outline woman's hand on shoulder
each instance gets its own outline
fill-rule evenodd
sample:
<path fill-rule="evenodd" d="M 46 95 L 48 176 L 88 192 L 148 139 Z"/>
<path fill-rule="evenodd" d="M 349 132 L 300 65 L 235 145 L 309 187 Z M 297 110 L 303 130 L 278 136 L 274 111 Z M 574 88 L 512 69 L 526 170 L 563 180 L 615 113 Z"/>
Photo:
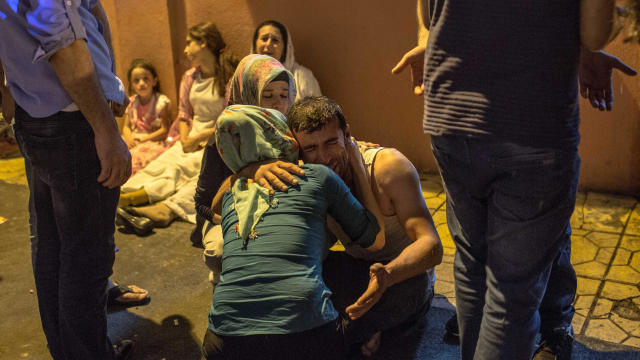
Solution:
<path fill-rule="evenodd" d="M 288 184 L 296 186 L 299 181 L 292 175 L 304 176 L 304 170 L 292 163 L 280 160 L 273 159 L 264 161 L 251 163 L 239 172 L 239 175 L 252 179 L 257 183 L 270 191 L 271 194 L 275 192 L 274 188 L 283 191 L 287 191 Z"/>

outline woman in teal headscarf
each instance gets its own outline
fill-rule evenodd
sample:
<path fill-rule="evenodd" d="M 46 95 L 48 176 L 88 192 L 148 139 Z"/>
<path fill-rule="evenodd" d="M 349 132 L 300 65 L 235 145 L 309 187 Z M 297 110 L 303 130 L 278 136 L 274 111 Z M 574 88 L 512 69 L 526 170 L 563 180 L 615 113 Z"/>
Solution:
<path fill-rule="evenodd" d="M 327 213 L 334 217 L 351 239 L 372 251 L 385 245 L 375 216 L 358 202 L 341 179 L 325 165 L 302 165 L 306 175 L 297 178 L 299 184 L 285 192 L 277 191 L 273 194 L 261 186 L 237 175 L 231 176 L 231 190 L 217 195 L 214 204 L 221 200 L 221 215 L 224 240 L 221 280 L 216 287 L 209 315 L 209 325 L 203 344 L 203 354 L 208 359 L 286 358 L 295 353 L 295 358 L 316 359 L 335 359 L 343 357 L 342 339 L 338 331 L 341 321 L 330 300 L 331 293 L 322 280 L 322 258 L 328 247 L 325 224 Z M 221 157 L 230 169 L 237 173 L 249 163 L 271 159 L 278 159 L 295 162 L 298 156 L 298 145 L 290 135 L 285 118 L 280 112 L 255 106 L 242 106 L 234 105 L 226 108 L 217 120 L 216 138 Z M 362 200 L 367 207 L 377 202 L 371 197 Z"/>
<path fill-rule="evenodd" d="M 296 85 L 290 72 L 279 62 L 270 56 L 253 54 L 245 57 L 239 63 L 226 91 L 228 104 L 256 105 L 277 110 L 285 114 L 293 103 L 296 93 Z M 232 174 L 231 170 L 224 164 L 218 153 L 214 137 L 212 137 L 205 148 L 195 196 L 195 202 L 197 214 L 197 225 L 191 236 L 191 241 L 198 246 L 205 247 L 204 255 L 206 263 L 211 270 L 210 279 L 214 286 L 218 281 L 220 270 L 220 257 L 222 249 L 222 235 L 219 227 L 214 226 L 213 215 L 211 211 L 211 203 L 223 180 Z"/>

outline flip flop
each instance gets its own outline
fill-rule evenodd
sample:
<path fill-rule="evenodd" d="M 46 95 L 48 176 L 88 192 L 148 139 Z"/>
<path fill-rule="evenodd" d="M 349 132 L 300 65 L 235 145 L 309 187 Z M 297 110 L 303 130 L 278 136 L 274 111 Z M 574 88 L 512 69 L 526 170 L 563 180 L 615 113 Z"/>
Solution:
<path fill-rule="evenodd" d="M 125 285 L 120 285 L 114 282 L 114 286 L 107 290 L 107 311 L 109 312 L 123 310 L 127 308 L 146 305 L 150 303 L 151 299 L 147 291 L 134 285 L 124 286 Z M 144 294 L 144 298 L 140 299 L 132 300 L 120 297 L 126 294 Z"/>

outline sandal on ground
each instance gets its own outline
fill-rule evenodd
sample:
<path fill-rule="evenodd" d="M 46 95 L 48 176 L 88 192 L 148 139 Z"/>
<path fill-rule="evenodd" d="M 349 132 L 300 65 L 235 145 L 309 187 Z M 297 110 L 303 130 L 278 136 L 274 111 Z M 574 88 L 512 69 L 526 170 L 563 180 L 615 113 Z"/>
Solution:
<path fill-rule="evenodd" d="M 110 311 L 122 310 L 127 308 L 147 305 L 151 300 L 147 290 L 140 288 L 135 285 L 127 285 L 129 286 L 119 285 L 114 282 L 114 286 L 107 290 L 107 310 Z"/>
<path fill-rule="evenodd" d="M 128 227 L 132 229 L 137 235 L 141 236 L 146 234 L 152 231 L 154 227 L 154 224 L 152 220 L 145 217 L 135 215 L 128 212 L 122 208 L 118 207 L 116 213 L 116 224 L 119 225 Z"/>

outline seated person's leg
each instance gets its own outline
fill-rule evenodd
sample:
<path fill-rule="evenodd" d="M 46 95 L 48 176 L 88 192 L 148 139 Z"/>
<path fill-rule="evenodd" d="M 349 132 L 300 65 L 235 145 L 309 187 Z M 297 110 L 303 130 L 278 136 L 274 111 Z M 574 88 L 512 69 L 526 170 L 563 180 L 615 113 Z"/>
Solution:
<path fill-rule="evenodd" d="M 121 193 L 120 196 L 118 206 L 123 207 L 135 205 L 141 205 L 150 203 L 146 190 L 144 188 L 131 192 L 125 193 Z"/>
<path fill-rule="evenodd" d="M 208 328 L 204 336 L 203 343 L 201 349 L 203 359 L 209 360 L 218 359 L 226 359 L 222 352 L 224 341 L 223 343 L 223 339 L 214 333 Z"/>
<path fill-rule="evenodd" d="M 127 209 L 130 212 L 134 213 L 135 215 L 145 217 L 151 219 L 156 227 L 165 227 L 169 225 L 177 216 L 171 209 L 161 202 L 159 202 L 154 204 L 146 206 Z"/>
<path fill-rule="evenodd" d="M 378 303 L 360 318 L 356 320 L 349 320 L 345 325 L 345 333 L 346 341 L 351 344 L 367 342 L 377 332 L 386 330 L 399 331 L 404 327 L 408 331 L 411 327 L 411 323 L 422 320 L 429 308 L 433 295 L 433 291 L 426 273 L 425 273 L 396 284 L 388 288 Z M 343 252 L 331 252 L 323 264 L 323 274 L 325 282 L 333 294 L 331 298 L 336 308 L 345 318 L 345 307 L 354 303 L 367 287 L 369 282 L 368 270 L 371 263 L 354 258 Z"/>
<path fill-rule="evenodd" d="M 224 240 L 222 233 L 222 229 L 220 225 L 215 225 L 208 221 L 206 221 L 203 227 L 203 245 L 204 247 L 203 256 L 205 263 L 211 272 L 210 276 L 210 280 L 214 286 L 219 282 L 220 274 L 222 270 L 222 264 L 221 262 Z"/>
<path fill-rule="evenodd" d="M 354 258 L 343 251 L 330 251 L 323 263 L 323 278 L 326 285 L 332 292 L 331 300 L 335 308 L 344 318 L 348 318 L 345 308 L 354 303 L 362 294 L 367 287 L 369 282 L 369 263 L 365 261 Z"/>

